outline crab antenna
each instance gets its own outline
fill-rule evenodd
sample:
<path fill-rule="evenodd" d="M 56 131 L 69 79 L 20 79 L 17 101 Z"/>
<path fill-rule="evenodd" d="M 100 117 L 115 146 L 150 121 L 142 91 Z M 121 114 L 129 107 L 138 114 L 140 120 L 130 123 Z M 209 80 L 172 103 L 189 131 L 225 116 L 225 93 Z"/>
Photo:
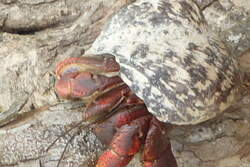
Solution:
<path fill-rule="evenodd" d="M 78 134 L 76 133 L 72 136 L 71 136 L 70 140 L 68 140 L 66 144 L 62 153 L 61 154 L 60 159 L 59 159 L 56 167 L 59 167 L 60 164 L 64 155 L 69 144 L 76 136 Z M 79 132 L 80 129 L 79 128 L 77 132 Z"/>
<path fill-rule="evenodd" d="M 67 142 L 61 155 L 56 167 L 60 167 L 59 166 L 62 160 L 63 156 L 64 155 L 69 144 L 75 137 L 80 130 L 86 129 L 91 127 L 92 128 L 98 123 L 103 121 L 105 120 L 114 114 L 125 99 L 125 97 L 121 97 L 117 103 L 110 109 L 104 117 L 100 117 L 92 121 L 88 121 L 85 125 L 83 121 L 81 121 L 75 124 L 76 125 L 67 130 L 62 134 L 55 139 L 48 147 L 45 151 L 48 152 L 48 151 L 59 139 L 67 134 L 76 128 L 79 128 L 77 132 L 72 136 L 71 137 Z"/>
<path fill-rule="evenodd" d="M 77 124 L 66 131 L 55 139 L 48 147 L 45 151 L 47 152 L 61 137 L 63 137 L 71 131 L 78 127 L 84 126 L 82 124 L 82 122 L 78 122 Z M 92 124 L 86 124 L 83 128 L 83 129 L 87 128 Z"/>
<path fill-rule="evenodd" d="M 106 117 L 97 119 L 95 121 L 86 123 L 84 126 L 82 121 L 79 122 L 74 126 L 67 130 L 62 134 L 55 139 L 48 147 L 45 151 L 47 152 L 61 137 L 63 137 L 71 131 L 74 130 L 74 129 L 79 127 L 81 130 L 91 127 L 89 126 L 93 126 L 97 123 L 103 121 L 109 117 L 109 116 L 113 115 L 114 112 L 115 114 L 116 108 L 120 105 L 115 105 L 111 110 L 111 111 L 107 113 L 109 113 Z M 124 99 L 125 98 L 120 98 L 122 99 L 117 103 L 120 104 Z"/>

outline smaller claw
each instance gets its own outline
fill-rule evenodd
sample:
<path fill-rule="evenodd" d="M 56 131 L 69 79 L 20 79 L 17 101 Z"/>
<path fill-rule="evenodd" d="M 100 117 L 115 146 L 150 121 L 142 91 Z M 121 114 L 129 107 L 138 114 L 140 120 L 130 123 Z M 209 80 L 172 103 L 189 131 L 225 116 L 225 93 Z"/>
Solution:
<path fill-rule="evenodd" d="M 97 120 L 100 118 L 104 118 L 112 113 L 116 107 L 117 107 L 122 103 L 126 96 L 129 96 L 130 92 L 130 90 L 128 86 L 124 84 L 123 84 L 106 92 L 100 96 L 99 96 L 93 101 L 89 104 L 87 105 L 86 110 L 84 113 L 85 114 L 84 116 L 85 120 L 90 121 L 90 122 L 93 121 Z"/>

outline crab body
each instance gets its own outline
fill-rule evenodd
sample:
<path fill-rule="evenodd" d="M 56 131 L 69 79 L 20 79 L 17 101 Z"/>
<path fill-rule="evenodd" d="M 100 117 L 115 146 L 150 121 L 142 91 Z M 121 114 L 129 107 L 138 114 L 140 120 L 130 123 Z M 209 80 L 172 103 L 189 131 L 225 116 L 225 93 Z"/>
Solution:
<path fill-rule="evenodd" d="M 87 105 L 83 116 L 84 120 L 94 127 L 92 127 L 94 132 L 104 144 L 109 145 L 109 147 L 98 160 L 97 167 L 123 167 L 127 165 L 132 158 L 140 149 L 143 144 L 144 146 L 143 157 L 144 167 L 159 167 L 167 165 L 170 167 L 177 167 L 176 162 L 171 150 L 170 143 L 167 136 L 170 127 L 154 118 L 151 113 L 149 113 L 143 101 L 134 94 L 131 90 L 118 76 L 109 75 L 118 71 L 119 71 L 119 65 L 107 54 L 100 57 L 92 57 L 70 58 L 63 61 L 56 67 L 56 74 L 59 79 L 56 84 L 56 91 L 61 98 L 81 99 L 85 101 Z"/>

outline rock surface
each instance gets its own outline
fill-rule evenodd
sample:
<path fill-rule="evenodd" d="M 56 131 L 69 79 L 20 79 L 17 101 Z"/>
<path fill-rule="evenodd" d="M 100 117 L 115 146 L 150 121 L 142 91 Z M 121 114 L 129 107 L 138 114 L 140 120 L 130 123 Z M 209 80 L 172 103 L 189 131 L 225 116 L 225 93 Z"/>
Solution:
<path fill-rule="evenodd" d="M 210 5 L 203 10 L 204 15 L 207 21 L 214 31 L 216 31 L 219 35 L 222 40 L 228 47 L 232 54 L 234 54 L 238 56 L 248 49 L 249 49 L 250 43 L 250 31 L 249 27 L 250 21 L 250 1 L 244 0 L 215 0 L 211 1 Z"/>
<path fill-rule="evenodd" d="M 5 125 L 0 128 L 0 167 L 38 167 L 55 166 L 58 161 L 66 143 L 77 130 L 63 137 L 46 152 L 46 148 L 61 134 L 81 120 L 82 104 L 77 102 L 61 102 L 56 95 L 53 88 L 55 80 L 54 71 L 56 63 L 67 57 L 82 55 L 88 49 L 99 34 L 104 24 L 109 16 L 124 5 L 129 3 L 133 0 L 95 0 L 95 4 L 90 0 L 81 1 L 45 0 L 0 0 L 0 104 L 0 125 Z M 198 125 L 177 127 L 171 134 L 173 149 L 178 161 L 179 167 L 250 167 L 250 138 L 249 134 L 250 124 L 250 96 L 245 96 L 239 103 L 217 118 Z M 197 0 L 209 24 L 219 35 L 233 54 L 239 55 L 244 54 L 241 60 L 241 65 L 246 70 L 250 70 L 250 42 L 250 32 L 249 28 L 250 22 L 250 2 L 246 0 Z M 104 148 L 90 131 L 82 131 L 70 142 L 60 166 L 93 166 L 95 160 Z M 129 166 L 140 166 L 138 157 Z"/>
<path fill-rule="evenodd" d="M 54 91 L 55 77 L 54 70 L 57 63 L 67 57 L 81 56 L 99 34 L 108 17 L 118 9 L 130 2 L 129 0 L 96 0 L 94 4 L 91 0 L 80 1 L 48 0 L 0 0 L 0 66 L 0 127 L 0 166 L 55 166 L 69 136 L 64 137 L 53 147 L 46 153 L 46 148 L 59 136 L 68 128 L 72 127 L 75 123 L 80 121 L 82 113 L 69 111 L 69 107 L 62 105 L 57 105 L 53 108 L 43 106 L 52 106 L 58 103 L 61 103 Z M 84 131 L 71 142 L 67 152 L 61 166 L 88 166 L 87 160 L 96 156 L 98 149 L 103 148 L 93 134 Z M 5 124 L 13 120 L 17 120 L 8 125 Z M 74 106 L 77 110 L 81 110 L 78 105 Z M 42 111 L 36 112 L 40 107 L 42 107 Z"/>

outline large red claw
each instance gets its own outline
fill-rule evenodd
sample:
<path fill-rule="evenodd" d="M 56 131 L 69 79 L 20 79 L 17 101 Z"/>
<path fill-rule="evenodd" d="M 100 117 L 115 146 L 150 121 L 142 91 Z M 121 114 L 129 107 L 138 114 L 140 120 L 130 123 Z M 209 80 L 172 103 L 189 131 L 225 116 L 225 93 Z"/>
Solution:
<path fill-rule="evenodd" d="M 99 73 L 108 75 L 110 73 L 111 76 L 113 74 L 111 73 L 116 73 L 120 70 L 120 66 L 119 65 L 115 60 L 114 56 L 113 56 L 109 54 L 103 54 L 101 55 L 89 57 L 73 57 L 66 59 L 58 64 L 56 68 L 56 74 L 59 78 L 66 74 L 74 72 L 79 72 L 90 71 L 93 73 Z"/>
<path fill-rule="evenodd" d="M 56 70 L 56 74 L 59 79 L 56 84 L 56 91 L 60 97 L 67 98 L 84 98 L 94 94 L 98 91 L 103 91 L 103 90 L 116 85 L 122 83 L 122 79 L 116 76 L 120 69 L 119 65 L 115 60 L 114 56 L 107 54 L 97 56 L 93 57 L 75 57 L 69 58 L 63 61 L 57 65 Z"/>
<path fill-rule="evenodd" d="M 63 98 L 70 98 L 72 95 L 72 80 L 70 79 L 74 79 L 78 74 L 79 73 L 70 73 L 66 75 L 56 82 L 55 89 L 58 95 Z"/>
<path fill-rule="evenodd" d="M 118 84 L 122 83 L 122 80 L 118 77 L 107 77 L 99 75 L 94 75 L 88 72 L 75 72 L 73 73 L 69 73 L 62 76 L 57 82 L 55 86 L 56 91 L 59 96 L 65 98 L 86 98 L 94 94 L 95 93 L 103 91 L 103 90 Z"/>

